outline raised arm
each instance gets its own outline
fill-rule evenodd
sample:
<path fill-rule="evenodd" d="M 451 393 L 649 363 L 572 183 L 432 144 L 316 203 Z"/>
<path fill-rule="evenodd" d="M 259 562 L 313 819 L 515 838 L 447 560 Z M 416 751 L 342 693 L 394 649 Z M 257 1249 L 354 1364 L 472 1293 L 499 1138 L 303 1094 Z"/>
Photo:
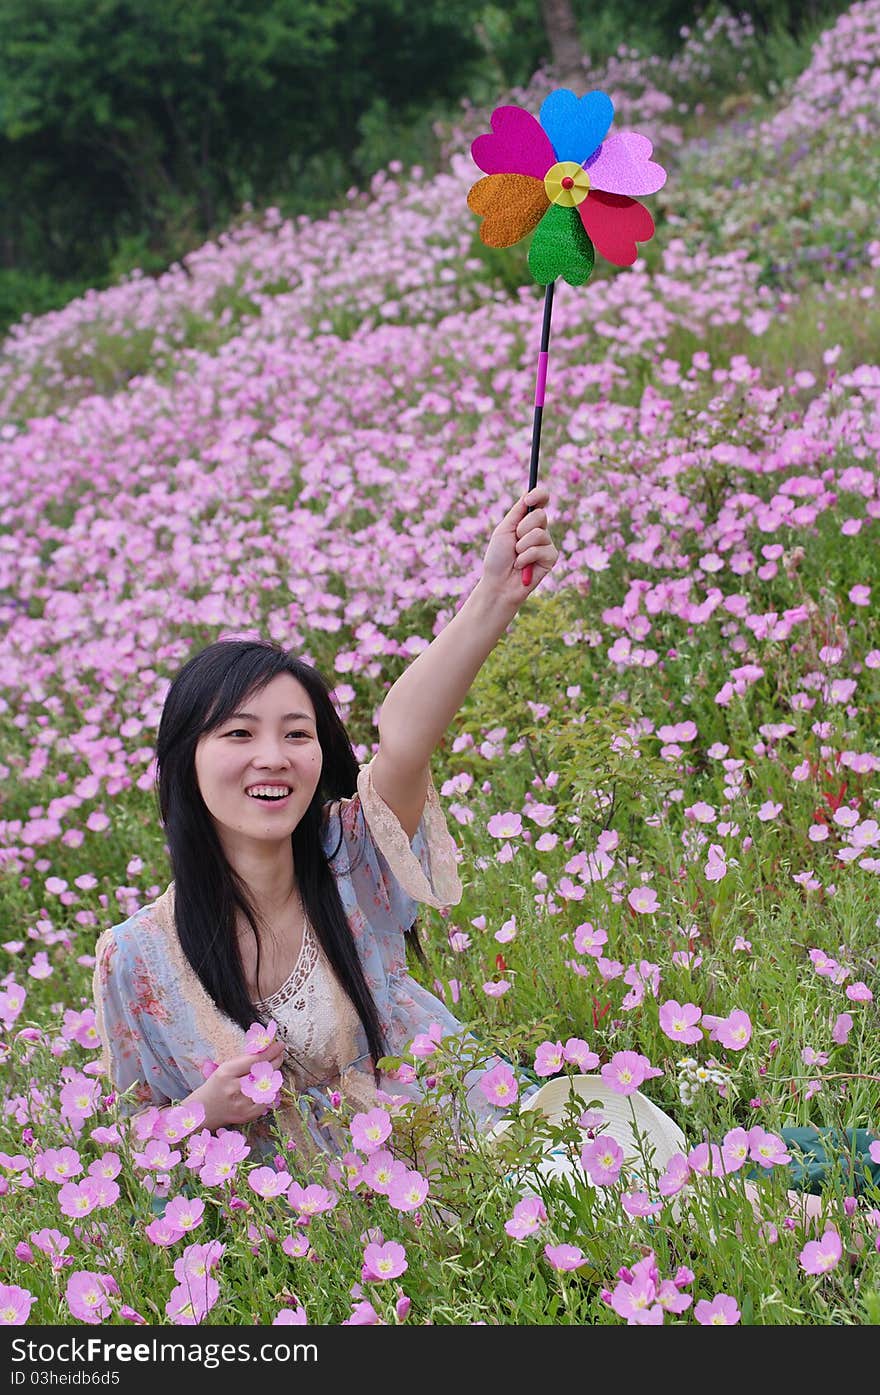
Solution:
<path fill-rule="evenodd" d="M 379 722 L 379 750 L 372 764 L 373 785 L 384 802 L 392 809 L 410 838 L 415 834 L 424 804 L 429 760 L 460 707 L 482 665 L 515 616 L 524 599 L 533 592 L 559 556 L 547 530 L 548 489 L 542 484 L 516 502 L 492 534 L 478 583 L 451 621 L 395 682 L 383 702 Z M 522 566 L 533 565 L 531 586 L 522 585 Z"/>

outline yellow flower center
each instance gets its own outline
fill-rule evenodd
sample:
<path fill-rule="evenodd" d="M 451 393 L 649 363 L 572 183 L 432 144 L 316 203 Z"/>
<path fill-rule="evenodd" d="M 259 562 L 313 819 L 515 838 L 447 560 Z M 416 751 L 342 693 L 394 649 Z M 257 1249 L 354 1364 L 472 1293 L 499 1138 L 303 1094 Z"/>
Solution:
<path fill-rule="evenodd" d="M 585 200 L 590 190 L 590 178 L 581 165 L 571 161 L 562 161 L 553 165 L 544 177 L 544 187 L 548 198 L 551 202 L 563 207 L 575 207 Z"/>

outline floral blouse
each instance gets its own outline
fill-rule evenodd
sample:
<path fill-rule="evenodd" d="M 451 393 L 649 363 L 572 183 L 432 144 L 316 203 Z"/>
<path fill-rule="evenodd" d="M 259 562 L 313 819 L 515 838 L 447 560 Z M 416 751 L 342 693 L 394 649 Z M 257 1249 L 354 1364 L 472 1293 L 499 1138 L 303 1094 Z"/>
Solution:
<path fill-rule="evenodd" d="M 328 856 L 343 838 L 331 865 L 368 985 L 374 997 L 388 1054 L 401 1054 L 414 1037 L 438 1023 L 444 1036 L 462 1031 L 461 1025 L 442 1002 L 408 975 L 403 932 L 413 924 L 419 902 L 441 908 L 459 902 L 462 891 L 456 865 L 459 853 L 447 827 L 430 772 L 424 811 L 412 841 L 374 789 L 369 762 L 360 767 L 355 796 L 326 803 L 323 843 Z M 120 1093 L 132 1087 L 133 1108 L 167 1104 L 183 1099 L 204 1082 L 206 1066 L 245 1052 L 245 1033 L 211 999 L 185 957 L 175 929 L 173 882 L 159 898 L 100 936 L 97 942 L 94 993 L 105 1070 Z M 309 1024 L 309 1039 L 324 1043 L 322 1060 L 311 1059 L 308 1074 L 299 1073 L 292 1052 L 282 1066 L 286 1086 L 296 1093 L 296 1105 L 276 1109 L 277 1120 L 306 1155 L 319 1149 L 338 1153 L 345 1144 L 335 1119 L 327 1112 L 330 1090 L 338 1090 L 354 1107 L 366 1109 L 378 1101 L 373 1071 L 363 1027 L 316 942 L 309 949 L 323 989 L 303 1004 L 306 1013 L 318 1014 Z M 468 1105 L 482 1130 L 490 1128 L 502 1115 L 477 1088 L 481 1074 L 499 1062 L 489 1054 L 465 1076 Z M 419 1098 L 419 1085 L 380 1076 L 380 1088 L 391 1095 Z M 262 1129 L 258 1122 L 250 1131 L 258 1137 Z"/>

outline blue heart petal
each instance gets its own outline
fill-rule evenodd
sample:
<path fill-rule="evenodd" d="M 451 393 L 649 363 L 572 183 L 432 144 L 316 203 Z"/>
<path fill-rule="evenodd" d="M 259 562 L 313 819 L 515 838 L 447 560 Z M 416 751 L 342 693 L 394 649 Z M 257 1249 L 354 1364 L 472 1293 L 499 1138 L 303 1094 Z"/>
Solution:
<path fill-rule="evenodd" d="M 572 161 L 582 164 L 596 151 L 606 135 L 613 119 L 614 109 L 610 98 L 602 91 L 594 91 L 579 99 L 571 90 L 562 88 L 550 93 L 541 106 L 539 117 L 541 125 L 552 143 L 558 161 Z"/>

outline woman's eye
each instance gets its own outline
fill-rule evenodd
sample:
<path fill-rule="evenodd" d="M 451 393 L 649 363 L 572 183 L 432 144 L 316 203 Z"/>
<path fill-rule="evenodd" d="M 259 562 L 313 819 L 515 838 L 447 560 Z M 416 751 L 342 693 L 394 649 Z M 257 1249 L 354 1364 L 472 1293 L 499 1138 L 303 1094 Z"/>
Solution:
<path fill-rule="evenodd" d="M 297 731 L 288 733 L 288 735 L 309 737 L 309 733 L 304 731 Z"/>

